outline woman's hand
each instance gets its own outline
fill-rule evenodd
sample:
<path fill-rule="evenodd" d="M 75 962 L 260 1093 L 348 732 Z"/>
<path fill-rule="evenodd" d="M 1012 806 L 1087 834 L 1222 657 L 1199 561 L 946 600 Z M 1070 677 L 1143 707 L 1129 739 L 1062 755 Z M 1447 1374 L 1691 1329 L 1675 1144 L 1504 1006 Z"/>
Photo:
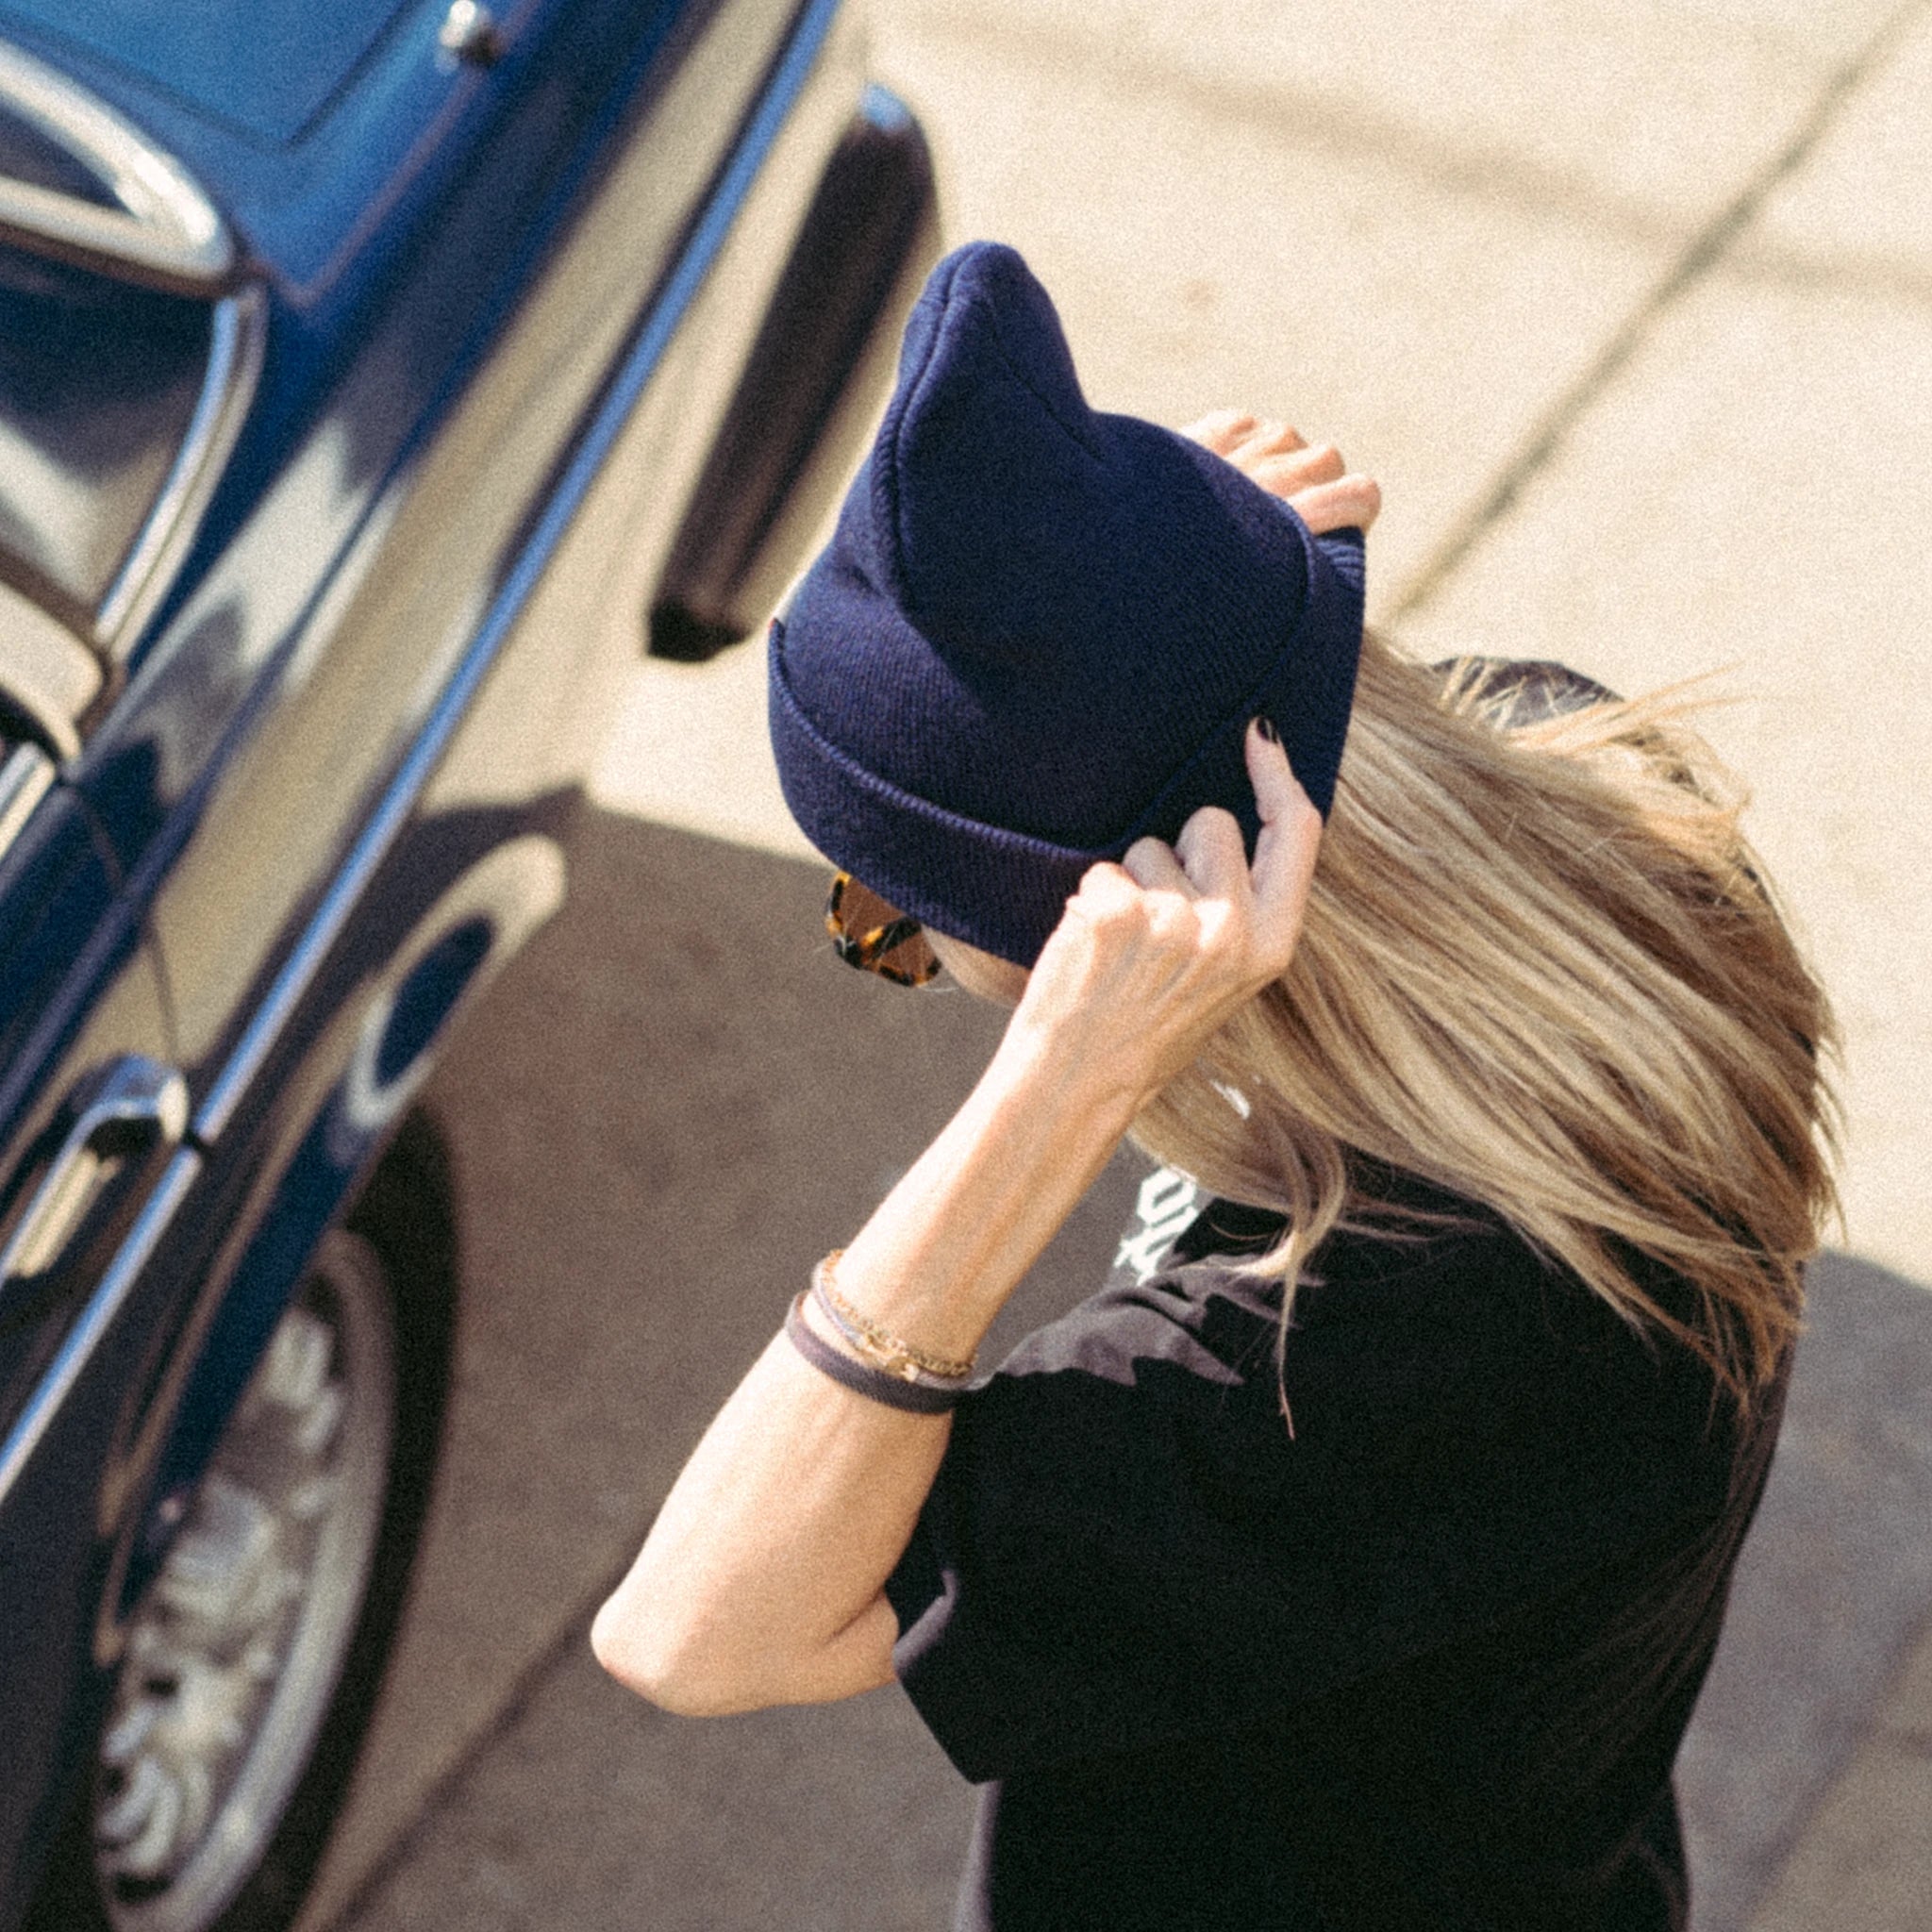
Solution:
<path fill-rule="evenodd" d="M 1339 449 L 1331 443 L 1309 445 L 1293 427 L 1280 421 L 1264 421 L 1243 411 L 1221 410 L 1206 416 L 1180 431 L 1235 466 L 1265 491 L 1287 501 L 1315 535 L 1351 527 L 1368 531 L 1381 508 L 1380 488 L 1371 476 L 1347 471 Z"/>
<path fill-rule="evenodd" d="M 1287 969 L 1298 941 L 1323 821 L 1294 777 L 1282 746 L 1256 722 L 1249 726 L 1245 750 L 1262 826 L 1251 867 L 1236 818 L 1218 807 L 1202 808 L 1186 823 L 1174 848 L 1147 838 L 1130 847 L 1120 863 L 1091 868 L 1037 962 L 1001 1051 L 1025 1061 L 1045 1055 L 1074 1082 L 1124 1096 L 1135 1108 L 1188 1065 L 1229 1015 Z"/>

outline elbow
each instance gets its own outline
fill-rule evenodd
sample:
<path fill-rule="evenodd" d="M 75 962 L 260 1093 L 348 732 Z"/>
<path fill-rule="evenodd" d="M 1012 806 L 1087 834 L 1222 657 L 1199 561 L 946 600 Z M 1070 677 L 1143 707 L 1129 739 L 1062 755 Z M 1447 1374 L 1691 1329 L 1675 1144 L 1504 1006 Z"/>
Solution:
<path fill-rule="evenodd" d="M 691 1717 L 715 1716 L 753 1707 L 756 1701 L 737 1694 L 708 1669 L 688 1641 L 641 1614 L 621 1590 L 602 1605 L 591 1625 L 591 1647 L 599 1666 L 628 1690 L 670 1714 Z"/>
<path fill-rule="evenodd" d="M 663 1673 L 661 1663 L 626 1624 L 615 1595 L 602 1604 L 593 1620 L 589 1639 L 594 1658 L 606 1673 L 633 1692 L 653 1702 Z"/>

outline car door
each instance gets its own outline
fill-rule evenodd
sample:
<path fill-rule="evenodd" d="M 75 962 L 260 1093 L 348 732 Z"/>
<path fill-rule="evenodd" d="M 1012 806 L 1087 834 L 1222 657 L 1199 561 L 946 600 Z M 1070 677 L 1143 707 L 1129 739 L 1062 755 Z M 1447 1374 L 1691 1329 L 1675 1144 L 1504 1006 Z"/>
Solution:
<path fill-rule="evenodd" d="M 290 258 L 332 255 L 334 283 L 311 307 L 271 273 L 264 391 L 309 387 L 299 434 L 262 415 L 235 458 L 265 479 L 209 570 L 140 651 L 131 686 L 88 750 L 78 782 L 98 806 L 144 896 L 174 983 L 184 1058 L 197 1105 L 225 1114 L 247 1061 L 235 1058 L 272 986 L 507 591 L 540 511 L 782 45 L 796 0 L 740 0 L 727 8 L 555 0 L 524 11 L 487 74 L 451 76 L 442 110 L 423 130 L 442 154 L 409 147 L 410 192 L 385 195 L 326 247 L 306 235 Z M 584 723 L 558 744 L 541 718 L 504 751 L 524 760 L 549 740 L 553 781 L 574 780 Z M 555 710 L 592 668 L 553 644 L 557 673 L 538 700 Z M 365 117 L 353 96 L 335 111 L 352 124 Z M 433 174 L 441 192 L 415 192 Z"/>
<path fill-rule="evenodd" d="M 208 1177 L 189 1116 L 207 1094 L 207 1069 L 255 1015 L 300 917 L 358 831 L 370 792 L 436 702 L 463 637 L 464 600 L 489 578 L 529 468 L 503 480 L 488 517 L 456 519 L 442 548 L 459 557 L 389 626 L 347 625 L 348 644 L 334 635 L 391 515 L 382 487 L 406 472 L 412 417 L 428 411 L 449 371 L 422 343 L 441 343 L 446 362 L 486 316 L 492 288 L 525 244 L 519 224 L 578 145 L 603 84 L 503 91 L 500 166 L 476 181 L 463 224 L 430 225 L 387 332 L 376 332 L 336 409 L 292 443 L 261 392 L 273 304 L 265 278 L 240 260 L 225 222 L 133 122 L 72 83 L 58 66 L 0 44 L 0 1924 L 13 1924 L 92 1747 L 124 1639 L 122 1612 L 170 1499 L 150 1494 L 179 1368 L 209 1316 Z M 175 985 L 204 1024 L 201 1093 L 176 1067 L 180 995 L 170 991 L 150 935 L 166 923 L 176 958 Z M 228 562 L 178 625 L 150 621 L 191 578 L 197 538 Z M 493 115 L 486 76 L 455 69 L 432 79 L 478 119 Z M 270 377 L 313 371 L 312 325 L 279 316 L 292 352 Z M 267 509 L 245 542 L 221 543 L 235 502 Z M 641 9 L 602 6 L 604 34 L 634 32 Z M 255 498 L 247 486 L 281 452 L 282 486 Z M 331 533 L 351 533 L 341 569 L 331 576 Z M 423 172 L 419 125 L 403 146 Z"/>
<path fill-rule="evenodd" d="M 10 1922 L 24 1869 L 69 1785 L 71 1690 L 95 1670 L 95 1615 L 116 1556 L 100 1484 L 124 1399 L 176 1299 L 176 1284 L 148 1263 L 199 1168 L 186 1139 L 188 1088 L 174 1063 L 174 1024 L 155 951 L 106 831 L 69 781 L 87 732 L 111 690 L 113 639 L 178 547 L 223 442 L 235 339 L 217 302 L 181 292 L 209 263 L 180 220 L 191 205 L 165 195 L 130 208 L 113 184 L 142 158 L 138 137 L 63 90 L 57 76 L 0 46 L 0 1923 Z"/>
<path fill-rule="evenodd" d="M 856 42 L 833 31 L 837 0 L 541 0 L 514 16 L 488 63 L 438 65 L 443 8 L 409 5 L 322 119 L 284 142 L 282 191 L 239 173 L 224 182 L 223 205 L 258 216 L 251 244 L 192 261 L 151 247 L 144 288 L 203 354 L 162 402 L 131 372 L 117 393 L 154 406 L 115 463 L 77 435 L 55 452 L 76 487 L 15 501 L 123 508 L 106 535 L 53 529 L 14 568 L 15 644 L 42 791 L 0 883 L 0 1008 L 25 1029 L 0 1036 L 9 1212 L 25 1218 L 31 1305 L 48 1323 L 22 1343 L 24 1414 L 12 1503 L 0 1493 L 5 1588 L 42 1598 L 9 1628 L 1 1680 L 0 1924 L 11 1924 L 33 1862 L 93 1744 L 128 1606 L 163 1554 L 211 1439 L 320 1234 L 398 1118 L 452 1005 L 558 901 L 561 855 L 545 829 L 580 775 L 599 680 L 624 654 L 578 621 L 609 600 L 614 563 L 640 619 L 819 175 L 859 95 Z M 0 121 L 0 239 L 8 165 L 59 168 Z M 203 170 L 254 163 L 217 129 L 194 154 Z M 129 236 L 74 216 L 66 258 Z M 179 102 L 142 106 L 190 145 L 199 140 Z M 0 584 L 6 583 L 7 476 L 0 444 Z M 331 141 L 365 198 L 343 206 Z M 374 144 L 396 169 L 373 177 L 363 149 Z"/>
<path fill-rule="evenodd" d="M 0 1737 L 6 1740 L 0 1785 L 0 1881 L 17 1870 L 23 1845 L 42 1838 L 67 1782 L 69 1657 L 92 1645 L 92 1613 L 112 1552 L 100 1525 L 98 1480 L 122 1396 L 172 1292 L 143 1263 L 196 1171 L 197 1158 L 180 1144 L 188 1108 L 157 971 L 96 827 L 37 747 L 15 745 L 8 754 L 15 785 L 25 776 L 42 791 L 0 855 Z M 0 1924 L 8 1918 L 5 1883 L 0 1883 Z"/>
<path fill-rule="evenodd" d="M 862 92 L 855 37 L 834 30 L 837 0 L 731 0 L 692 9 L 645 48 L 622 114 L 602 101 L 594 153 L 563 186 L 530 174 L 526 142 L 499 126 L 473 152 L 455 200 L 396 241 L 388 308 L 361 316 L 338 378 L 300 437 L 267 456 L 244 433 L 232 461 L 268 478 L 208 567 L 137 652 L 132 679 L 75 767 L 149 917 L 169 990 L 194 1137 L 204 1150 L 200 1307 L 181 1326 L 181 1348 L 232 1366 L 267 1332 L 276 1294 L 407 1105 L 444 1022 L 560 899 L 563 831 L 599 721 L 597 696 L 639 642 L 644 607 L 820 175 Z M 544 96 L 544 72 L 568 72 L 575 114 L 598 96 L 578 83 L 582 42 L 566 33 L 518 84 L 519 103 Z M 198 1429 L 179 1453 L 149 1430 L 145 1470 L 158 1493 L 192 1480 Z M 277 335 L 306 348 L 270 291 L 263 391 L 278 388 Z M 626 583 L 635 629 L 607 621 Z M 436 319 L 458 300 L 475 305 L 475 325 Z M 418 395 L 397 387 L 402 360 L 425 371 Z M 424 334 L 441 340 L 453 360 L 436 367 Z M 220 1406 L 204 1378 L 186 1401 Z"/>

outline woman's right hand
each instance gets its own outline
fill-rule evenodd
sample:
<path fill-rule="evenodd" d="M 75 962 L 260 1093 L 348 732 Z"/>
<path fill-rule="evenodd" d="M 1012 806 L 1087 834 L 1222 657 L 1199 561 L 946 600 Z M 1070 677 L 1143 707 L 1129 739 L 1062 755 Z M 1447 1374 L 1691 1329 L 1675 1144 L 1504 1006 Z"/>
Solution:
<path fill-rule="evenodd" d="M 1068 1093 L 1095 1093 L 1125 1105 L 1122 1123 L 1193 1059 L 1228 1016 L 1286 971 L 1295 949 L 1323 828 L 1322 819 L 1295 778 L 1279 740 L 1263 732 L 1257 723 L 1248 729 L 1245 752 L 1262 826 L 1251 862 L 1234 815 L 1214 806 L 1194 812 L 1172 847 L 1151 838 L 1136 841 L 1120 863 L 1091 866 L 1032 971 L 1001 1050 L 1022 1066 L 1041 1057 L 1057 1071 L 1053 1085 Z"/>
<path fill-rule="evenodd" d="M 1257 419 L 1254 414 L 1230 409 L 1212 412 L 1180 431 L 1224 458 L 1267 491 L 1288 501 L 1314 535 L 1349 527 L 1368 530 L 1380 511 L 1380 486 L 1369 475 L 1348 472 L 1339 449 L 1331 443 L 1308 444 L 1295 428 L 1281 421 Z"/>

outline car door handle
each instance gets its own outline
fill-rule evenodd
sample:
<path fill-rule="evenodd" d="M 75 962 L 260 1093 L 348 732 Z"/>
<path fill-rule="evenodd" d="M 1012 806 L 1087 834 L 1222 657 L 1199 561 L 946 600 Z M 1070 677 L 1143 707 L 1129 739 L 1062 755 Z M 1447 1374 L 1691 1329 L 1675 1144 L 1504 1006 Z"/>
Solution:
<path fill-rule="evenodd" d="M 16 1287 L 42 1276 L 57 1262 L 112 1164 L 179 1142 L 187 1127 L 188 1091 L 180 1072 L 139 1054 L 119 1057 L 87 1079 L 73 1096 L 73 1117 L 58 1151 L 0 1252 L 0 1313 L 4 1313 Z"/>

